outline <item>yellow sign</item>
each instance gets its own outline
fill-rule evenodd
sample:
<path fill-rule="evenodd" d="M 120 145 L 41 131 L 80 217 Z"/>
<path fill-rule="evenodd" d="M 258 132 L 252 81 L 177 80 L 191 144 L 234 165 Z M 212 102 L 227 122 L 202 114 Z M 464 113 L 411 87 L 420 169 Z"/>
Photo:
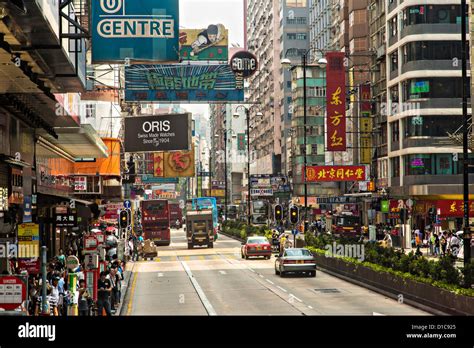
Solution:
<path fill-rule="evenodd" d="M 360 164 L 371 164 L 372 160 L 373 147 L 372 140 L 372 136 L 371 132 L 373 131 L 373 127 L 372 118 L 368 117 L 361 117 L 359 122 L 360 132 Z"/>
<path fill-rule="evenodd" d="M 26 223 L 18 226 L 18 258 L 36 258 L 40 257 L 39 246 L 39 225 L 31 223 Z"/>
<path fill-rule="evenodd" d="M 221 189 L 212 189 L 212 197 L 225 197 L 225 190 Z"/>
<path fill-rule="evenodd" d="M 164 159 L 164 174 L 166 178 L 187 177 L 194 177 L 195 173 L 194 146 L 191 151 L 181 151 L 165 152 Z"/>

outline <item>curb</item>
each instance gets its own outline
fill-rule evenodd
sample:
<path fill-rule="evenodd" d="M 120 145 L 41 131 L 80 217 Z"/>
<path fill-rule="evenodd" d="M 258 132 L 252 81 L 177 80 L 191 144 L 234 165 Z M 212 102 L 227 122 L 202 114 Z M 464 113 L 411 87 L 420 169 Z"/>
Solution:
<path fill-rule="evenodd" d="M 126 283 L 125 287 L 122 287 L 122 291 L 121 296 L 120 303 L 114 315 L 115 316 L 121 316 L 122 314 L 122 309 L 126 295 L 127 295 L 130 284 L 134 270 L 134 269 L 136 262 L 132 262 L 132 269 L 126 272 L 124 279 L 125 280 L 121 281 Z"/>

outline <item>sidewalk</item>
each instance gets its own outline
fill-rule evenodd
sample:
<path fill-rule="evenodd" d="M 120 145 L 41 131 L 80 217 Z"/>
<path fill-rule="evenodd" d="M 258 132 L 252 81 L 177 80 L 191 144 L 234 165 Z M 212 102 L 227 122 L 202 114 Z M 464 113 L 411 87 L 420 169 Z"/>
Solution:
<path fill-rule="evenodd" d="M 439 256 L 430 255 L 430 252 L 429 247 L 424 247 L 420 248 L 421 253 L 422 251 L 423 256 L 429 260 L 437 261 L 439 260 Z M 463 259 L 457 259 L 455 265 L 457 267 L 463 268 L 464 264 Z M 405 249 L 404 250 L 405 254 L 409 254 L 411 252 L 416 252 L 416 246 L 415 248 Z M 401 250 L 401 248 L 397 247 L 396 250 Z"/>
<path fill-rule="evenodd" d="M 124 275 L 124 279 L 122 282 L 122 286 L 121 297 L 120 302 L 115 313 L 114 314 L 115 316 L 119 316 L 121 315 L 122 307 L 123 306 L 125 297 L 126 297 L 133 273 L 136 262 L 128 261 L 126 264 L 125 274 Z"/>

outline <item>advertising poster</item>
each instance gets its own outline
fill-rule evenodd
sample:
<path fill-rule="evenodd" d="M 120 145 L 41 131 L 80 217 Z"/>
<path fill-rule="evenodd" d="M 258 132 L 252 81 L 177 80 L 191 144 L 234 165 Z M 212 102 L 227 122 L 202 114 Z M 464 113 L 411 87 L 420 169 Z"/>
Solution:
<path fill-rule="evenodd" d="M 179 34 L 180 50 L 180 57 L 182 60 L 201 61 L 228 61 L 228 30 L 221 24 L 210 24 L 207 28 L 199 29 L 181 29 Z"/>
<path fill-rule="evenodd" d="M 130 61 L 179 62 L 179 0 L 91 0 L 91 9 L 92 63 L 108 63 Z"/>
<path fill-rule="evenodd" d="M 195 103 L 220 102 L 240 102 L 244 100 L 244 94 L 243 85 L 238 84 L 234 73 L 229 65 L 220 64 L 208 65 L 200 64 L 188 65 L 133 65 L 125 68 L 125 101 L 130 102 L 138 101 L 145 102 L 191 102 Z"/>
<path fill-rule="evenodd" d="M 346 151 L 346 114 L 345 116 L 346 92 L 345 75 L 344 60 L 345 56 L 344 52 L 329 52 L 326 57 L 328 63 L 326 67 L 327 81 L 327 94 L 326 98 L 327 108 L 327 151 Z"/>
<path fill-rule="evenodd" d="M 185 114 L 175 114 L 148 116 L 134 116 L 125 118 L 125 138 L 124 142 L 125 152 L 153 152 L 183 150 L 188 150 L 191 145 L 191 114 L 187 113 Z"/>

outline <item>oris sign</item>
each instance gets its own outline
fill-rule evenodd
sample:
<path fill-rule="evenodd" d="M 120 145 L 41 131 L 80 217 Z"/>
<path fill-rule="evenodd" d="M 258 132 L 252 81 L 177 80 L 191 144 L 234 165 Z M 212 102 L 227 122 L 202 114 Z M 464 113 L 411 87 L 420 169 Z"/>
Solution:
<path fill-rule="evenodd" d="M 155 152 L 166 151 L 189 150 L 191 147 L 191 114 L 175 114 L 148 116 L 130 117 L 125 118 L 125 139 L 124 144 L 125 148 L 125 152 Z"/>
<path fill-rule="evenodd" d="M 255 55 L 247 51 L 239 51 L 232 56 L 230 63 L 230 65 L 237 78 L 244 78 L 242 79 L 248 78 L 255 74 L 258 68 L 258 63 L 257 59 Z"/>

